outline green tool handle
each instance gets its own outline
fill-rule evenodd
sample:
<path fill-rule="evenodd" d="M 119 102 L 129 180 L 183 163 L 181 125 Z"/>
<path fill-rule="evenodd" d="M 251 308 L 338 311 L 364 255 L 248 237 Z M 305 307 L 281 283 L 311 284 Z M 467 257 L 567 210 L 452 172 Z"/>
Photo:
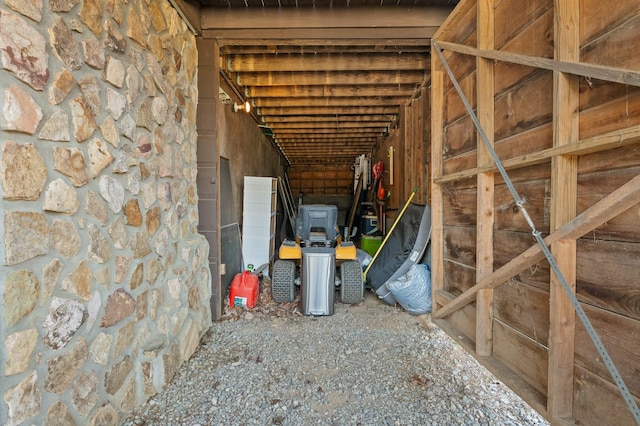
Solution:
<path fill-rule="evenodd" d="M 363 280 L 366 284 L 366 279 L 367 273 L 373 264 L 381 250 L 384 246 L 393 231 L 393 230 L 403 215 L 408 206 L 415 195 L 418 189 L 416 186 L 411 194 L 408 199 L 403 208 L 398 215 L 395 220 L 389 231 L 369 264 L 364 272 L 363 276 Z"/>

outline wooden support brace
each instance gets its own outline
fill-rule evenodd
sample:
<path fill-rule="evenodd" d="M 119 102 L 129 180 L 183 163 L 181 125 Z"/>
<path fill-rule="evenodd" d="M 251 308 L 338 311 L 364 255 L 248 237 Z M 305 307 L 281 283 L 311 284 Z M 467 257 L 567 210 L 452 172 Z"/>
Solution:
<path fill-rule="evenodd" d="M 587 154 L 604 151 L 640 143 L 640 126 L 633 126 L 626 129 L 617 130 L 578 141 L 580 142 L 550 148 L 533 153 L 526 154 L 508 159 L 503 161 L 503 166 L 507 171 L 544 163 L 556 156 L 565 155 L 574 156 Z M 474 168 L 437 177 L 434 176 L 434 183 L 446 183 L 469 178 L 481 173 L 495 173 L 499 171 L 494 164 L 490 165 Z"/>
<path fill-rule="evenodd" d="M 563 61 L 508 52 L 504 51 L 479 49 L 464 45 L 450 42 L 438 41 L 437 45 L 444 50 L 448 50 L 453 52 L 516 64 L 565 73 L 633 86 L 640 87 L 640 72 L 635 70 L 618 68 L 584 63 Z"/>
<path fill-rule="evenodd" d="M 569 222 L 547 236 L 544 240 L 547 245 L 565 239 L 576 240 L 632 207 L 640 202 L 640 175 L 638 175 Z M 432 314 L 432 318 L 444 318 L 468 304 L 474 301 L 476 293 L 481 289 L 498 287 L 519 273 L 544 259 L 544 255 L 540 247 L 536 244 L 525 251 L 460 295 L 452 301 Z"/>

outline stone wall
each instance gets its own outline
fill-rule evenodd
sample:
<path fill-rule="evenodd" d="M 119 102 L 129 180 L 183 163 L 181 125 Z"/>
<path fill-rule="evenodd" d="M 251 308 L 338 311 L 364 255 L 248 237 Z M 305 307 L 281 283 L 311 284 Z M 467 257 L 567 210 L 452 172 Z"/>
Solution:
<path fill-rule="evenodd" d="M 208 244 L 197 232 L 196 150 L 197 54 L 195 38 L 166 0 L 0 0 L 0 102 L 1 185 L 0 256 L 2 260 L 0 320 L 0 424 L 117 425 L 135 405 L 164 388 L 182 362 L 190 357 L 211 322 L 209 303 L 211 279 L 207 263 Z"/>

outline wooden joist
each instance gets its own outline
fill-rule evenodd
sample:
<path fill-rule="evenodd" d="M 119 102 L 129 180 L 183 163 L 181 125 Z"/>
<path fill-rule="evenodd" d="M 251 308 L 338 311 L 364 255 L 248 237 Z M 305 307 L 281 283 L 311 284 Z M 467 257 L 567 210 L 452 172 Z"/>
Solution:
<path fill-rule="evenodd" d="M 313 115 L 267 116 L 263 116 L 266 123 L 272 124 L 277 123 L 300 122 L 308 123 L 317 122 L 332 122 L 336 123 L 351 122 L 381 122 L 394 121 L 398 118 L 395 114 L 381 115 L 372 114 L 368 115 L 355 115 L 335 114 L 333 115 Z"/>
<path fill-rule="evenodd" d="M 229 57 L 225 69 L 230 72 L 283 71 L 310 72 L 317 71 L 372 71 L 393 69 L 400 70 L 425 70 L 429 56 L 422 54 L 408 53 L 410 54 L 394 53 L 372 54 L 337 54 L 300 54 L 278 55 L 234 55 Z"/>
<path fill-rule="evenodd" d="M 366 123 L 367 125 L 356 127 L 316 126 L 318 127 L 312 129 L 301 127 L 292 127 L 279 129 L 278 134 L 280 138 L 318 136 L 328 134 L 346 135 L 346 137 L 353 136 L 376 136 L 387 132 L 387 126 L 379 126 L 372 124 Z"/>
<path fill-rule="evenodd" d="M 393 84 L 419 84 L 425 79 L 425 72 L 421 70 L 397 71 L 382 70 L 377 71 L 340 71 L 312 72 L 245 72 L 237 75 L 236 82 L 243 86 L 288 86 L 301 84 L 308 85 L 363 85 L 382 84 L 386 85 Z"/>
<path fill-rule="evenodd" d="M 297 46 L 307 47 L 320 46 L 334 47 L 333 49 L 327 48 L 324 52 L 340 51 L 339 47 L 344 46 L 358 46 L 361 50 L 355 49 L 353 50 L 366 52 L 377 51 L 397 51 L 398 47 L 410 47 L 406 52 L 424 52 L 424 46 L 428 46 L 430 42 L 431 36 L 422 38 L 418 37 L 414 33 L 411 38 L 392 38 L 387 32 L 386 37 L 373 39 L 361 38 L 341 38 L 334 34 L 322 34 L 323 38 L 315 38 L 311 37 L 301 38 L 283 38 L 283 33 L 274 34 L 271 38 L 266 37 L 258 38 L 247 38 L 244 34 L 237 38 L 230 37 L 228 33 L 224 38 L 217 37 L 214 30 L 204 30 L 202 34 L 204 38 L 217 38 L 222 48 L 227 47 L 234 48 L 240 46 L 254 46 L 262 50 L 249 51 L 246 53 L 265 53 L 262 49 L 266 46 L 274 46 L 269 53 L 278 53 L 278 47 L 286 46 L 293 48 Z M 306 49 L 298 50 L 284 53 L 295 53 L 306 52 Z M 232 49 L 229 53 L 233 53 Z"/>
<path fill-rule="evenodd" d="M 241 43 L 247 40 L 263 40 L 278 43 L 290 37 L 294 39 L 314 39 L 314 44 L 321 40 L 327 41 L 336 40 L 341 44 L 346 40 L 359 38 L 367 40 L 370 45 L 372 40 L 401 39 L 403 43 L 412 41 L 416 44 L 423 43 L 431 38 L 438 28 L 432 27 L 381 28 L 343 28 L 339 29 L 327 28 L 290 28 L 285 31 L 275 28 L 239 29 L 202 29 L 203 37 L 228 40 L 233 40 L 237 43 Z"/>
<path fill-rule="evenodd" d="M 329 128 L 338 129 L 357 128 L 368 127 L 387 127 L 390 121 L 366 121 L 368 122 L 356 121 L 334 122 L 333 121 L 315 122 L 301 122 L 293 121 L 291 122 L 280 122 L 270 123 L 269 127 L 275 130 L 282 131 L 280 130 L 289 129 Z"/>
<path fill-rule="evenodd" d="M 299 97 L 303 98 L 324 97 L 407 97 L 415 91 L 415 85 L 411 84 L 407 85 L 390 84 L 380 85 L 367 84 L 367 85 L 335 85 L 320 86 L 316 85 L 312 86 L 301 85 L 289 86 L 253 86 L 246 89 L 245 94 L 250 98 L 287 97 Z"/>
<path fill-rule="evenodd" d="M 397 114 L 400 109 L 396 106 L 362 106 L 360 107 L 269 107 L 259 108 L 260 115 L 265 116 L 280 116 L 317 115 L 331 116 L 348 115 L 364 115 Z"/>
<path fill-rule="evenodd" d="M 319 106 L 330 107 L 334 106 L 343 107 L 356 107 L 365 104 L 371 106 L 378 106 L 401 105 L 408 101 L 406 96 L 392 96 L 388 97 L 372 96 L 354 96 L 352 97 L 289 97 L 267 98 L 254 98 L 250 101 L 254 106 L 259 108 L 268 107 L 315 107 Z"/>
<path fill-rule="evenodd" d="M 421 27 L 426 28 L 437 29 L 444 21 L 451 11 L 453 7 L 361 7 L 359 8 L 307 8 L 303 9 L 293 8 L 229 8 L 225 9 L 215 8 L 203 8 L 201 12 L 201 25 L 203 29 L 229 30 L 240 29 L 248 30 L 255 29 L 270 29 L 282 31 L 284 36 L 294 38 L 288 31 L 302 28 L 315 29 L 329 28 L 333 30 L 355 28 L 366 29 L 417 28 Z"/>
<path fill-rule="evenodd" d="M 273 40 L 267 43 L 258 45 L 254 43 L 236 44 L 227 44 L 221 49 L 221 53 L 226 55 L 249 54 L 287 54 L 292 53 L 296 54 L 307 53 L 333 53 L 337 52 L 358 53 L 379 53 L 387 51 L 392 52 L 397 51 L 397 46 L 402 46 L 402 51 L 406 53 L 429 53 L 429 44 L 423 44 L 405 43 L 405 40 L 395 40 L 395 44 L 392 40 L 385 39 L 379 44 L 375 44 L 381 40 L 377 40 L 373 44 L 370 39 L 367 44 L 357 43 L 352 43 L 346 39 L 342 44 L 336 43 L 338 42 L 310 44 L 308 39 L 294 45 L 287 43 L 280 44 L 278 40 Z"/>
<path fill-rule="evenodd" d="M 352 143 L 375 143 L 378 139 L 371 137 L 360 137 L 356 136 L 350 137 L 339 136 L 319 135 L 320 136 L 308 137 L 301 137 L 279 138 L 277 139 L 280 144 L 289 144 L 298 142 L 301 143 L 313 143 L 320 145 L 330 143 L 342 144 L 346 145 Z"/>

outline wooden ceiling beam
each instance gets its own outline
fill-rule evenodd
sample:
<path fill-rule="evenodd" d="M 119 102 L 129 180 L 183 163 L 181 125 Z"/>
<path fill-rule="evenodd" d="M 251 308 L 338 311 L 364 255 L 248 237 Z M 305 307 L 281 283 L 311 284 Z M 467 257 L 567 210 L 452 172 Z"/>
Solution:
<path fill-rule="evenodd" d="M 326 155 L 321 156 L 315 153 L 310 153 L 294 154 L 288 159 L 291 164 L 296 166 L 307 165 L 329 164 L 334 165 L 348 164 L 353 165 L 354 159 L 360 155 L 365 154 L 370 151 L 366 150 L 364 151 L 353 151 L 345 152 L 333 151 Z M 352 183 L 349 184 L 351 187 Z"/>
<path fill-rule="evenodd" d="M 428 27 L 373 28 L 289 28 L 284 30 L 273 28 L 245 29 L 238 28 L 230 29 L 207 29 L 202 31 L 204 38 L 214 38 L 219 40 L 224 44 L 226 39 L 234 39 L 236 44 L 243 44 L 246 40 L 257 39 L 265 39 L 275 41 L 280 45 L 282 40 L 291 38 L 297 40 L 308 39 L 316 41 L 321 39 L 330 40 L 362 39 L 367 41 L 369 45 L 375 40 L 400 39 L 402 44 L 408 43 L 404 40 L 419 40 L 423 45 L 425 40 L 430 40 L 437 31 L 438 27 Z"/>
<path fill-rule="evenodd" d="M 354 71 L 332 72 L 330 71 L 322 72 L 248 72 L 238 73 L 236 77 L 236 83 L 242 86 L 290 86 L 299 84 L 303 81 L 305 86 L 320 85 L 326 85 L 391 84 L 419 84 L 424 81 L 426 74 L 424 70 L 393 71 L 384 70 L 366 72 L 360 71 Z"/>
<path fill-rule="evenodd" d="M 317 97 L 378 97 L 383 96 L 398 97 L 409 97 L 414 91 L 417 85 L 399 85 L 395 84 L 377 85 L 362 85 L 318 86 L 276 86 L 272 87 L 268 86 L 252 86 L 244 88 L 246 96 L 250 98 L 271 97 L 302 97 L 306 98 Z"/>
<path fill-rule="evenodd" d="M 292 97 L 280 98 L 254 98 L 250 100 L 254 107 L 297 107 L 320 106 L 328 107 L 333 106 L 341 107 L 352 106 L 363 106 L 361 105 L 375 106 L 404 105 L 407 101 L 407 96 L 396 96 L 392 97 L 310 97 L 296 98 Z"/>
<path fill-rule="evenodd" d="M 429 55 L 410 53 L 350 54 L 298 54 L 276 55 L 234 55 L 227 58 L 224 68 L 230 72 L 262 72 L 297 71 L 304 72 L 327 71 L 382 71 L 391 69 L 398 70 L 423 70 L 428 69 Z"/>
<path fill-rule="evenodd" d="M 285 129 L 303 129 L 326 128 L 344 129 L 351 128 L 363 128 L 363 126 L 371 126 L 375 127 L 388 126 L 390 121 L 352 122 L 329 122 L 297 122 L 275 123 L 268 126 L 275 131 L 281 131 Z"/>
<path fill-rule="evenodd" d="M 313 140 L 327 142 L 339 139 L 343 141 L 344 146 L 346 146 L 351 142 L 351 138 L 358 138 L 359 141 L 368 141 L 372 140 L 375 141 L 379 138 L 384 138 L 383 133 L 373 133 L 366 132 L 362 133 L 354 133 L 349 135 L 337 133 L 308 133 L 292 134 L 276 135 L 275 139 L 279 142 L 283 141 L 284 144 L 288 140 L 293 140 L 293 138 L 297 136 L 297 140 L 305 141 Z"/>
<path fill-rule="evenodd" d="M 285 145 L 294 143 L 315 144 L 321 144 L 331 142 L 338 142 L 347 146 L 351 143 L 374 143 L 377 141 L 377 137 L 361 136 L 352 136 L 346 137 L 337 135 L 335 136 L 313 135 L 309 137 L 300 137 L 278 138 L 277 140 L 278 144 Z"/>
<path fill-rule="evenodd" d="M 204 30 L 202 34 L 204 38 L 217 38 L 221 49 L 228 47 L 232 48 L 238 46 L 255 46 L 261 48 L 265 46 L 279 46 L 290 46 L 293 48 L 300 46 L 334 46 L 338 47 L 349 46 L 371 46 L 373 42 L 376 46 L 380 46 L 379 50 L 383 51 L 383 46 L 389 47 L 391 51 L 398 51 L 398 47 L 401 49 L 407 46 L 412 46 L 419 47 L 430 46 L 431 36 L 422 38 L 390 38 L 388 35 L 383 38 L 370 39 L 362 38 L 337 38 L 333 37 L 327 38 L 283 38 L 284 34 L 280 34 L 275 38 L 234 38 L 228 37 L 222 38 L 214 36 L 214 31 L 208 30 Z M 272 53 L 278 53 L 275 49 Z"/>
<path fill-rule="evenodd" d="M 345 40 L 345 44 L 338 44 L 335 42 L 315 45 L 309 44 L 284 45 L 271 43 L 258 45 L 237 44 L 230 44 L 223 46 L 220 50 L 222 55 L 249 54 L 285 54 L 294 53 L 298 54 L 307 53 L 329 53 L 333 52 L 366 53 L 396 52 L 401 51 L 405 53 L 426 53 L 430 52 L 430 47 L 428 43 L 407 43 L 403 40 L 395 40 L 395 43 L 389 43 L 386 41 L 382 44 L 373 44 L 370 42 L 367 44 L 350 44 Z"/>
<path fill-rule="evenodd" d="M 358 122 L 395 121 L 398 117 L 394 114 L 385 115 L 381 114 L 379 115 L 335 115 L 331 116 L 329 115 L 325 116 L 303 115 L 277 116 L 263 116 L 264 121 L 270 125 L 277 123 L 302 122 L 312 123 L 319 122 L 331 122 L 335 123 L 350 122 Z"/>
<path fill-rule="evenodd" d="M 305 139 L 291 140 L 287 142 L 278 141 L 278 145 L 284 150 L 301 147 L 306 147 L 310 145 L 316 145 L 322 148 L 336 147 L 343 148 L 350 146 L 354 146 L 360 148 L 373 146 L 378 142 L 375 140 L 370 140 L 366 138 L 361 141 L 344 140 L 344 138 L 335 138 L 333 139 L 313 139 L 315 140 Z"/>
<path fill-rule="evenodd" d="M 368 148 L 360 148 L 347 151 L 341 151 L 340 148 L 333 148 L 323 153 L 312 151 L 307 152 L 303 151 L 295 152 L 290 155 L 293 157 L 304 157 L 306 156 L 320 158 L 326 158 L 327 160 L 324 166 L 327 167 L 327 165 L 333 166 L 333 163 L 330 158 L 337 157 L 350 156 L 352 164 L 357 155 L 353 153 L 362 154 L 370 151 L 370 147 Z"/>
<path fill-rule="evenodd" d="M 298 151 L 290 153 L 289 159 L 310 157 L 319 158 L 325 158 L 326 160 L 325 165 L 329 164 L 333 165 L 334 162 L 333 159 L 339 157 L 347 157 L 351 158 L 351 163 L 358 155 L 370 152 L 370 147 L 366 148 L 359 148 L 347 150 L 342 150 L 339 148 L 330 149 L 323 152 L 319 151 Z"/>
<path fill-rule="evenodd" d="M 333 165 L 333 161 L 331 159 L 338 156 L 351 157 L 353 162 L 353 159 L 359 155 L 370 151 L 372 147 L 363 147 L 361 148 L 355 148 L 347 150 L 343 150 L 340 148 L 333 148 L 320 151 L 307 150 L 293 151 L 289 152 L 289 158 L 312 156 L 317 158 L 320 157 L 325 157 L 329 160 L 324 164 L 329 164 Z"/>
<path fill-rule="evenodd" d="M 305 158 L 304 160 L 294 159 L 290 160 L 291 164 L 295 166 L 306 166 L 321 165 L 325 164 L 328 160 L 324 158 L 318 159 L 311 159 L 307 161 Z M 328 161 L 332 164 L 352 164 L 354 160 L 354 156 L 341 158 L 340 157 L 332 158 Z"/>
<path fill-rule="evenodd" d="M 426 7 L 422 6 L 404 7 L 377 7 L 326 8 L 201 8 L 201 26 L 203 30 L 262 29 L 272 29 L 281 32 L 298 28 L 321 29 L 327 28 L 333 30 L 354 28 L 365 29 L 410 28 L 438 28 L 445 20 L 454 7 Z M 286 37 L 296 37 L 287 34 Z"/>
<path fill-rule="evenodd" d="M 283 138 L 299 136 L 302 137 L 320 135 L 329 135 L 362 136 L 362 137 L 369 136 L 381 136 L 388 131 L 386 127 L 372 128 L 345 128 L 341 129 L 333 128 L 323 128 L 319 127 L 314 129 L 281 129 L 274 133 L 277 138 Z"/>
<path fill-rule="evenodd" d="M 352 164 L 356 156 L 366 153 L 370 150 L 353 150 L 342 152 L 339 150 L 333 150 L 326 153 L 306 152 L 295 153 L 290 156 L 290 159 L 304 159 L 309 158 L 314 159 L 318 159 L 322 158 L 325 165 L 328 164 L 334 165 L 335 161 L 334 160 L 338 158 L 350 158 Z"/>
<path fill-rule="evenodd" d="M 293 155 L 297 154 L 298 155 L 309 153 L 314 153 L 321 156 L 326 156 L 328 152 L 334 151 L 338 152 L 342 154 L 349 151 L 367 152 L 373 147 L 372 143 L 371 145 L 361 145 L 353 146 L 346 148 L 335 145 L 334 146 L 320 147 L 296 147 L 287 149 L 287 153 Z"/>
<path fill-rule="evenodd" d="M 297 108 L 277 107 L 258 108 L 258 113 L 263 116 L 288 116 L 311 115 L 362 115 L 399 114 L 399 107 L 381 106 L 371 107 L 363 106 L 361 107 L 301 107 Z"/>
<path fill-rule="evenodd" d="M 387 130 L 386 126 L 379 128 L 346 128 L 342 129 L 332 128 L 317 127 L 314 129 L 283 129 L 274 131 L 274 135 L 278 138 L 318 136 L 327 136 L 328 134 L 343 135 L 346 137 L 358 136 L 365 137 L 374 137 L 379 136 L 386 132 Z"/>

